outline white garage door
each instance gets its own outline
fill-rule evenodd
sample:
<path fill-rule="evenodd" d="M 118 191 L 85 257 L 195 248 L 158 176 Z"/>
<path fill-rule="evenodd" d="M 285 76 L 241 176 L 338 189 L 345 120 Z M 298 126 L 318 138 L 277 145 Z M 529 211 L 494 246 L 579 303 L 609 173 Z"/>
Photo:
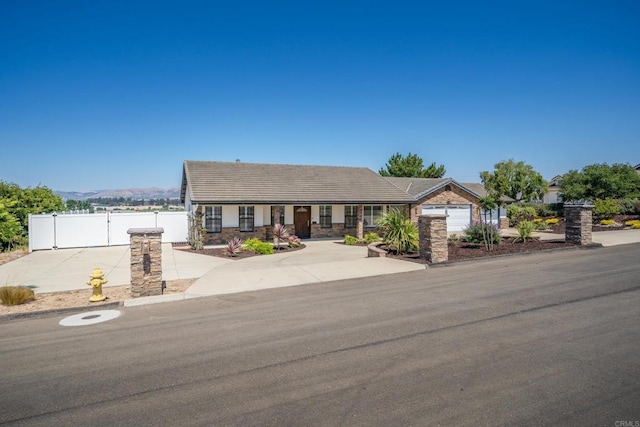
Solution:
<path fill-rule="evenodd" d="M 422 215 L 435 214 L 444 214 L 448 215 L 447 220 L 447 231 L 453 232 L 457 232 L 461 231 L 470 225 L 472 217 L 471 205 L 422 205 Z"/>

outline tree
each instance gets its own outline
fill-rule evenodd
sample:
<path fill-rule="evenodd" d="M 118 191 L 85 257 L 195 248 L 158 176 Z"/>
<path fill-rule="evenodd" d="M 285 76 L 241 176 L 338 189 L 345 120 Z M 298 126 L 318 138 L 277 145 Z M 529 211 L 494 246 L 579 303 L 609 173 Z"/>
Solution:
<path fill-rule="evenodd" d="M 494 230 L 492 225 L 493 223 L 493 210 L 497 209 L 498 205 L 497 201 L 488 195 L 487 197 L 479 197 L 478 204 L 482 211 L 484 218 L 484 222 L 485 226 L 482 227 L 482 231 L 485 248 L 489 251 L 493 251 L 493 243 L 494 239 L 493 232 Z M 487 219 L 487 214 L 489 218 Z"/>
<path fill-rule="evenodd" d="M 0 181 L 0 202 L 2 215 L 0 227 L 2 228 L 2 249 L 9 249 L 16 245 L 23 244 L 26 239 L 28 227 L 28 215 L 59 211 L 64 210 L 65 205 L 60 197 L 56 195 L 48 188 L 43 186 L 39 186 L 34 188 L 22 188 L 16 184 L 12 183 L 7 183 Z M 10 241 L 10 245 L 5 243 Z"/>
<path fill-rule="evenodd" d="M 518 202 L 525 201 L 538 200 L 542 199 L 548 188 L 548 184 L 540 174 L 534 170 L 532 166 L 527 164 L 522 161 L 517 162 L 512 159 L 495 164 L 493 172 L 484 171 L 480 173 L 481 179 L 490 197 L 496 200 L 500 200 L 502 196 L 507 196 Z"/>
<path fill-rule="evenodd" d="M 589 200 L 593 201 L 597 200 L 614 199 L 636 199 L 640 198 L 640 174 L 638 174 L 634 167 L 628 164 L 617 164 L 609 165 L 605 164 L 594 164 L 586 166 L 580 171 L 572 170 L 563 176 L 560 181 L 560 195 L 563 201 Z"/>
<path fill-rule="evenodd" d="M 16 245 L 21 243 L 23 227 L 15 216 L 11 214 L 4 203 L 0 202 L 0 251 L 10 250 Z"/>
<path fill-rule="evenodd" d="M 444 165 L 436 166 L 435 162 L 431 163 L 427 168 L 424 168 L 423 159 L 417 155 L 410 153 L 406 156 L 396 153 L 390 157 L 384 168 L 379 169 L 380 176 L 395 177 L 433 178 L 441 178 L 446 172 Z"/>

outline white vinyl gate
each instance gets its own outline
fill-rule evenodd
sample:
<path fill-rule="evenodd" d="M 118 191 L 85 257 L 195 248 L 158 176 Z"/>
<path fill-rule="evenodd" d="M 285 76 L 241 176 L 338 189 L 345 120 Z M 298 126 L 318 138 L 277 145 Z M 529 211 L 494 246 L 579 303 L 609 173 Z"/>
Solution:
<path fill-rule="evenodd" d="M 127 230 L 131 228 L 150 228 L 161 227 L 165 230 L 162 236 L 162 242 L 186 242 L 188 234 L 188 223 L 187 212 L 108 212 L 89 214 L 54 214 L 29 215 L 29 250 L 65 248 L 125 245 L 129 244 L 130 240 Z"/>

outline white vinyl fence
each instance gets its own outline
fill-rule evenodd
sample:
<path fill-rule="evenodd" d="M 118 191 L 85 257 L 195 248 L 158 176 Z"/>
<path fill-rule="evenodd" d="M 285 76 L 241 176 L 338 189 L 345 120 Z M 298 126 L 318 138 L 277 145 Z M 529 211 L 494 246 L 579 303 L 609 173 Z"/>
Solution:
<path fill-rule="evenodd" d="M 187 241 L 188 232 L 188 221 L 187 212 L 106 212 L 90 214 L 51 214 L 29 215 L 29 251 L 47 249 L 106 246 L 129 245 L 130 238 L 126 231 L 131 228 L 144 228 L 163 227 L 162 242 L 178 243 Z"/>

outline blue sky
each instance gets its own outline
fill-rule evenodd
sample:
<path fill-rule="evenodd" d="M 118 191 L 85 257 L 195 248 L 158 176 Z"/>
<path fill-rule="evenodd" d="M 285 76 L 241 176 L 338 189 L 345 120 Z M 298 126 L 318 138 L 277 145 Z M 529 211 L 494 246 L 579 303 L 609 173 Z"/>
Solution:
<path fill-rule="evenodd" d="M 567 1 L 337 2 L 161 1 L 28 1 L 0 0 L 0 180 L 31 186 L 42 184 L 57 190 L 82 190 L 179 185 L 184 159 L 330 165 L 365 166 L 377 171 L 394 152 L 419 154 L 427 163 L 445 164 L 447 175 L 461 181 L 479 181 L 479 173 L 508 158 L 527 161 L 546 178 L 596 162 L 640 164 L 640 1 Z"/>

